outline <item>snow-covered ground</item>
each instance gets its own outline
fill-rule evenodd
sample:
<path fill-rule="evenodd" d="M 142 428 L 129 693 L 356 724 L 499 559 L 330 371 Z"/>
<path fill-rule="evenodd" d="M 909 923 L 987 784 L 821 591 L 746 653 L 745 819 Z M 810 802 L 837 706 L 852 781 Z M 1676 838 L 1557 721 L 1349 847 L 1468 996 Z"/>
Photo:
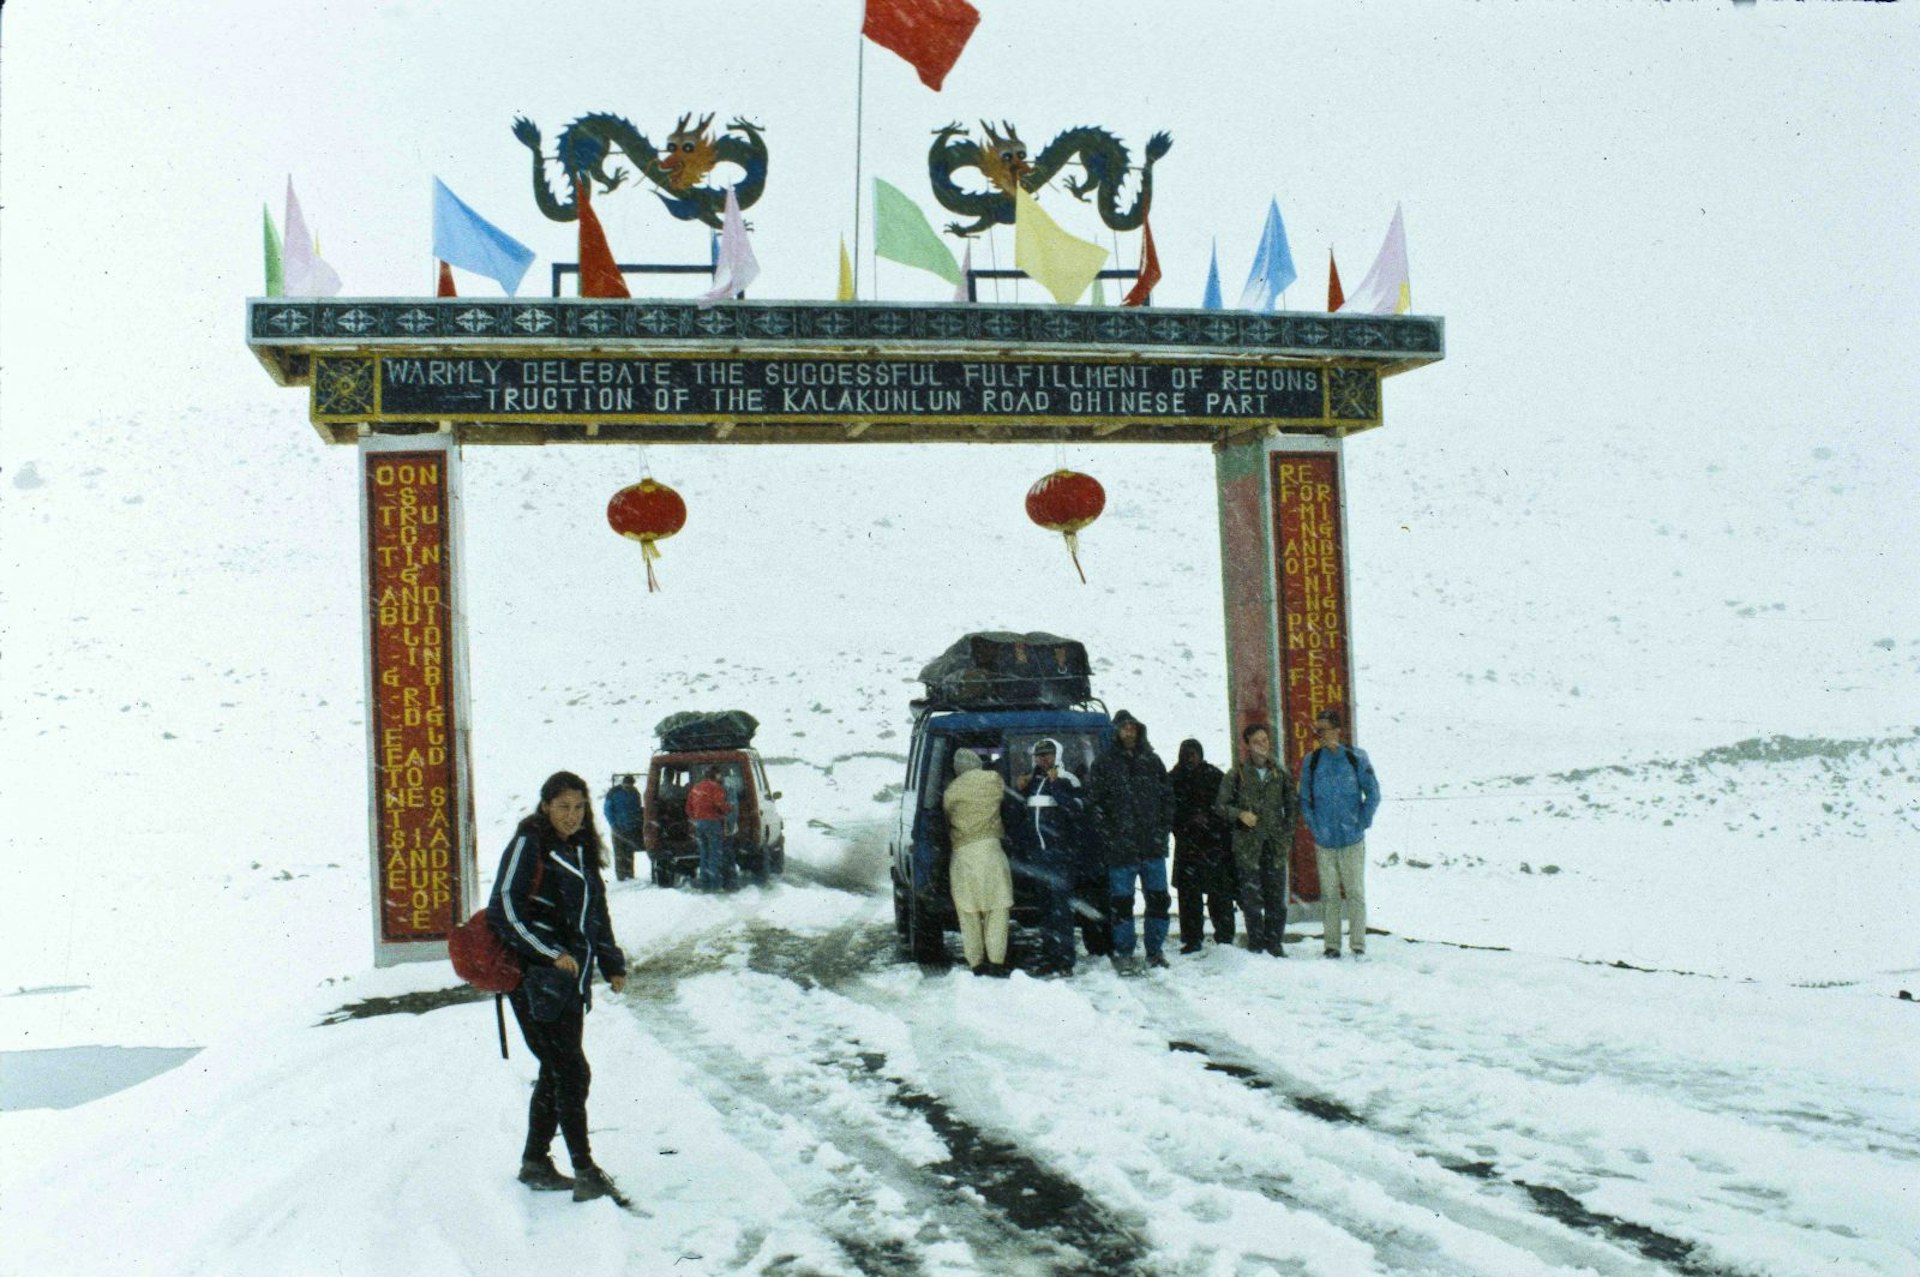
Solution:
<path fill-rule="evenodd" d="M 1388 799 L 1371 838 L 1369 963 L 1270 962 L 1215 948 L 1144 980 L 976 981 L 897 960 L 882 832 L 919 666 L 967 628 L 1055 629 L 1087 642 L 1105 700 L 1145 718 L 1163 752 L 1192 734 L 1219 760 L 1227 733 L 1210 456 L 1202 449 L 1070 448 L 1108 486 L 1108 513 L 1082 537 L 1088 587 L 1019 505 L 1054 448 L 653 449 L 647 460 L 693 507 L 648 597 L 635 548 L 606 532 L 600 510 L 641 464 L 628 449 L 471 449 L 465 458 L 476 765 L 484 869 L 547 772 L 634 769 L 668 711 L 734 704 L 755 712 L 788 825 L 793 872 L 777 887 L 716 900 L 624 884 L 613 913 L 637 976 L 589 1018 L 596 1149 L 646 1214 L 528 1196 L 512 1179 L 530 1060 L 499 1060 L 490 1006 L 451 999 L 444 965 L 370 970 L 353 453 L 324 445 L 241 347 L 240 299 L 258 289 L 257 204 L 277 200 L 288 163 L 351 291 L 421 291 L 426 189 L 433 171 L 555 258 L 572 245 L 531 215 L 508 119 L 614 108 L 654 125 L 693 105 L 765 116 L 781 168 L 754 219 L 767 296 L 825 294 L 852 136 L 851 102 L 825 104 L 819 67 L 848 63 L 857 5 L 830 6 L 830 40 L 783 7 L 759 51 L 691 57 L 711 19 L 665 8 L 630 20 L 681 51 L 636 80 L 630 48 L 566 35 L 598 11 L 358 6 L 266 17 L 249 6 L 8 8 L 0 297 L 0 791 L 7 815 L 0 944 L 0 1273 L 612 1273 L 1920 1273 L 1920 982 L 1920 592 L 1914 589 L 1920 394 L 1904 349 L 1915 255 L 1915 20 L 1899 6 L 1420 5 L 1373 1 L 1168 18 L 1154 6 L 1103 6 L 1099 82 L 1026 84 L 1022 55 L 1089 39 L 1069 4 L 995 5 L 941 98 L 870 56 L 867 168 L 906 185 L 933 127 L 953 117 L 1014 118 L 1032 143 L 1073 122 L 1176 133 L 1154 206 L 1168 304 L 1195 301 L 1214 235 L 1232 294 L 1269 192 L 1280 193 L 1311 305 L 1324 241 L 1336 238 L 1355 283 L 1397 197 L 1407 200 L 1417 306 L 1449 318 L 1449 360 L 1387 384 L 1387 426 L 1347 448 L 1358 702 Z M 604 212 L 616 245 L 679 232 L 635 197 Z M 882 267 L 882 296 L 920 296 L 904 270 Z"/>

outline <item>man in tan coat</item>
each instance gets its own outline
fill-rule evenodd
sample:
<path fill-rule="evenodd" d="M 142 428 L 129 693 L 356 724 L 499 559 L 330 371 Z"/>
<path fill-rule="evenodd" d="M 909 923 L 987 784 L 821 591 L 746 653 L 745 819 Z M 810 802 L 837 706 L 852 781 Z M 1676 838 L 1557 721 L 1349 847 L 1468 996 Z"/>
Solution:
<path fill-rule="evenodd" d="M 975 975 L 1003 976 L 1010 973 L 1006 963 L 1008 928 L 1013 896 L 1010 866 L 1003 848 L 1002 802 L 1005 788 L 997 772 L 986 768 L 973 750 L 960 748 L 954 758 L 955 777 L 943 793 L 943 807 L 948 821 L 951 847 L 950 886 L 961 929 L 965 961 Z"/>

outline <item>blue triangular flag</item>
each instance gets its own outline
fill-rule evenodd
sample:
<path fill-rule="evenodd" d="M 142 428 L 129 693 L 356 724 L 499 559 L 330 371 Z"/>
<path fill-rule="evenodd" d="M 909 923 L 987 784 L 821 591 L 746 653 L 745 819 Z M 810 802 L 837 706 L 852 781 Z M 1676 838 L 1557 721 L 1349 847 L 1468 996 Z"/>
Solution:
<path fill-rule="evenodd" d="M 435 257 L 453 266 L 496 280 L 509 295 L 513 295 L 535 257 L 534 251 L 483 219 L 455 195 L 436 176 L 434 180 L 433 250 Z"/>
<path fill-rule="evenodd" d="M 1275 200 L 1271 202 L 1257 253 L 1239 304 L 1241 308 L 1259 311 L 1272 310 L 1279 296 L 1297 277 L 1281 216 Z"/>
<path fill-rule="evenodd" d="M 1213 248 L 1201 306 L 1202 309 L 1216 310 L 1224 308 L 1217 259 L 1217 242 Z"/>

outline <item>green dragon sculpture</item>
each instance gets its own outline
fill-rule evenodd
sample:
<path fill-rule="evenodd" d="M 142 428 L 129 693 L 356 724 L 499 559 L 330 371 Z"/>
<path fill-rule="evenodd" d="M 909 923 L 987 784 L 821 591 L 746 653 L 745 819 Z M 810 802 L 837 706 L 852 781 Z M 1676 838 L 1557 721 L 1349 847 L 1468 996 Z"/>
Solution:
<path fill-rule="evenodd" d="M 549 219 L 564 222 L 577 220 L 579 214 L 571 188 L 574 182 L 597 182 L 604 193 L 618 188 L 630 175 L 621 167 L 608 172 L 606 166 L 616 150 L 624 154 L 656 188 L 655 193 L 674 217 L 681 220 L 698 220 L 719 230 L 727 188 L 701 184 L 718 163 L 732 163 L 745 171 L 742 180 L 732 188 L 742 211 L 754 204 L 764 191 L 768 154 L 759 126 L 737 118 L 717 140 L 709 133 L 713 114 L 691 124 L 691 113 L 682 116 L 660 150 L 624 117 L 607 113 L 592 113 L 574 120 L 557 137 L 555 158 L 569 187 L 565 202 L 555 198 L 548 184 L 540 130 L 525 116 L 514 119 L 513 135 L 533 153 L 533 191 L 538 206 Z"/>
<path fill-rule="evenodd" d="M 1171 149 L 1171 135 L 1158 132 L 1148 141 L 1139 190 L 1130 208 L 1119 210 L 1119 191 L 1131 170 L 1128 148 L 1101 127 L 1083 126 L 1062 132 L 1029 164 L 1027 148 L 1012 124 L 1002 121 L 1004 135 L 982 120 L 985 144 L 972 140 L 958 122 L 937 130 L 928 158 L 930 179 L 936 200 L 949 211 L 974 219 L 972 224 L 948 223 L 949 233 L 966 238 L 997 224 L 1011 224 L 1015 221 L 1014 186 L 1031 193 L 1045 186 L 1067 165 L 1076 160 L 1085 168 L 1082 180 L 1067 179 L 1066 190 L 1081 201 L 1097 191 L 1097 210 L 1104 224 L 1117 232 L 1139 228 L 1150 206 L 1154 163 Z M 977 169 L 993 189 L 982 192 L 967 191 L 954 181 L 954 174 L 966 168 Z"/>

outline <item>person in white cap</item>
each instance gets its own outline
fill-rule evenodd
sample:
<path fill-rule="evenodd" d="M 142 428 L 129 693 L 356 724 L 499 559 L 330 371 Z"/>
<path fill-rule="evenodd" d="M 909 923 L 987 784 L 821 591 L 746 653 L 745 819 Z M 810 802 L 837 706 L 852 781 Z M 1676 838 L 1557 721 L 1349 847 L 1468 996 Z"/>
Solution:
<path fill-rule="evenodd" d="M 1013 897 L 1010 865 L 1004 850 L 1001 808 L 1005 787 L 998 773 L 985 767 L 973 749 L 957 749 L 953 764 L 955 775 L 943 794 L 943 807 L 948 821 L 951 847 L 950 888 L 960 925 L 966 963 L 975 975 L 1004 976 L 1010 972 L 1006 964 L 1008 929 Z"/>

